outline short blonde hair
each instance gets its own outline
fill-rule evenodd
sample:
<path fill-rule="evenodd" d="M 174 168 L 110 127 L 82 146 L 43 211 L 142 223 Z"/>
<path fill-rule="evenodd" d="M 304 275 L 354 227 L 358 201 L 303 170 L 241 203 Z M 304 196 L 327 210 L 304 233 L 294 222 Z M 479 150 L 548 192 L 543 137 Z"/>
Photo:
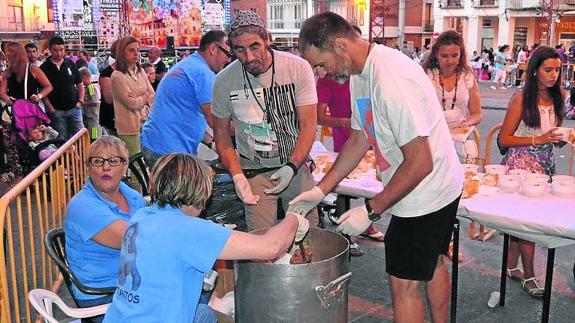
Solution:
<path fill-rule="evenodd" d="M 102 136 L 92 143 L 90 146 L 88 154 L 89 157 L 95 157 L 91 154 L 96 150 L 102 148 L 112 148 L 117 150 L 121 154 L 119 157 L 125 158 L 126 162 L 129 160 L 129 153 L 128 149 L 126 145 L 122 140 L 117 137 L 113 136 Z"/>
<path fill-rule="evenodd" d="M 212 173 L 210 168 L 201 160 L 193 155 L 181 153 L 170 153 L 162 157 L 157 161 L 152 170 L 150 184 L 150 192 L 152 201 L 162 207 L 169 205 L 173 207 L 180 208 L 184 206 L 190 206 L 200 209 L 204 208 L 212 192 Z"/>

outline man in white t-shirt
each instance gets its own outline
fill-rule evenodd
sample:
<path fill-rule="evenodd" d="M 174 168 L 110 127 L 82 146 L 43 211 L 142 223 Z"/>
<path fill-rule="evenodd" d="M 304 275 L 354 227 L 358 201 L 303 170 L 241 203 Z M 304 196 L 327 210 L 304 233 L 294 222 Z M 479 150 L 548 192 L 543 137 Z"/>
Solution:
<path fill-rule="evenodd" d="M 389 275 L 394 307 L 395 322 L 424 322 L 423 298 L 419 289 L 419 281 L 424 281 L 433 322 L 446 322 L 450 291 L 449 275 L 444 262 L 451 236 L 464 180 L 463 171 L 451 142 L 450 133 L 431 82 L 417 63 L 400 52 L 382 45 L 370 44 L 357 36 L 348 22 L 337 14 L 325 12 L 307 19 L 299 33 L 299 46 L 304 56 L 319 75 L 325 75 L 334 79 L 351 76 L 352 128 L 351 134 L 330 171 L 319 184 L 290 202 L 290 210 L 301 213 L 313 207 L 344 178 L 354 169 L 371 145 L 374 149 L 378 170 L 384 186 L 383 190 L 364 205 L 353 208 L 342 215 L 337 230 L 350 235 L 358 235 L 384 213 L 392 215 L 385 237 L 386 270 Z"/>
<path fill-rule="evenodd" d="M 313 187 L 313 178 L 305 162 L 315 138 L 317 122 L 317 96 L 313 71 L 305 60 L 292 54 L 271 49 L 267 30 L 262 19 L 253 11 L 239 11 L 234 14 L 228 38 L 233 52 L 237 58 L 216 76 L 212 92 L 211 111 L 214 117 L 214 138 L 217 150 L 223 165 L 232 174 L 237 194 L 246 205 L 246 222 L 249 230 L 267 228 L 277 223 L 277 206 L 279 202 L 287 212 L 287 203 L 300 193 Z M 237 153 L 230 140 L 229 126 L 232 121 L 234 125 Z M 317 210 L 313 209 L 308 215 L 310 222 L 317 224 Z"/>

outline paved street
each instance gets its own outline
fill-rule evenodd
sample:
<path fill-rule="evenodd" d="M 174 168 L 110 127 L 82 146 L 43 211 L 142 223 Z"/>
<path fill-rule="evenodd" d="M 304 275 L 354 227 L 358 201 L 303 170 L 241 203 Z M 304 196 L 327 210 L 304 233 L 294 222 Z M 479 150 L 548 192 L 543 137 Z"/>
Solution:
<path fill-rule="evenodd" d="M 500 322 L 541 322 L 542 301 L 531 298 L 521 287 L 519 282 L 508 280 L 506 305 L 502 308 L 497 307 L 492 309 L 487 306 L 490 292 L 498 290 L 503 238 L 500 234 L 485 242 L 467 239 L 468 221 L 463 221 L 461 227 L 462 231 L 460 237 L 463 259 L 460 265 L 459 290 L 457 321 L 467 323 Z M 384 244 L 361 239 L 360 244 L 365 252 L 364 257 L 351 259 L 351 270 L 353 274 L 350 286 L 349 309 L 349 321 L 359 323 L 392 322 L 393 314 L 389 283 L 385 270 Z M 575 246 L 559 247 L 556 252 L 550 322 L 566 323 L 575 321 L 575 287 L 572 269 L 575 258 Z M 495 90 L 490 89 L 491 82 L 481 82 L 480 86 L 482 105 L 484 109 L 484 118 L 478 129 L 481 135 L 483 144 L 480 151 L 483 156 L 485 137 L 490 128 L 503 120 L 507 104 L 512 94 L 519 89 Z M 539 282 L 544 283 L 547 249 L 537 247 L 535 257 L 535 271 Z M 566 173 L 566 165 L 567 149 L 556 151 L 557 169 L 558 173 Z M 501 156 L 494 146 L 492 163 L 499 163 Z M 383 233 L 387 227 L 389 219 L 382 219 L 378 225 Z M 575 128 L 575 121 L 567 121 L 566 126 Z M 429 312 L 425 318 L 431 323 Z"/>

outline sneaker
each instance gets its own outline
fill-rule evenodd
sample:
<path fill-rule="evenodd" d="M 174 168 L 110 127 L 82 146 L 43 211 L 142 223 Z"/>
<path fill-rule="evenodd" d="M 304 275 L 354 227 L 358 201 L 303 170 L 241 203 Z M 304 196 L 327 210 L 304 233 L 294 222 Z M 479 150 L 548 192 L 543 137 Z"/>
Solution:
<path fill-rule="evenodd" d="M 498 89 L 494 86 L 491 86 L 489 87 L 493 90 L 494 90 Z"/>
<path fill-rule="evenodd" d="M 363 251 L 359 246 L 357 243 L 351 243 L 350 246 L 350 255 L 353 257 L 359 257 L 363 256 L 364 252 Z"/>
<path fill-rule="evenodd" d="M 502 90 L 506 90 L 507 88 L 503 86 L 498 89 Z"/>

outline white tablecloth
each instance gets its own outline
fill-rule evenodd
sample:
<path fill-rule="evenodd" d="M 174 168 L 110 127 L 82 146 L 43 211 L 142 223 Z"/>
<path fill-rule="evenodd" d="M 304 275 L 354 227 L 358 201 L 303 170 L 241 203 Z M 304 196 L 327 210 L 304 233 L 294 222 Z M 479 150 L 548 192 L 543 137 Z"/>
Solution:
<path fill-rule="evenodd" d="M 471 198 L 461 200 L 459 208 L 458 215 L 495 229 L 523 239 L 535 242 L 549 248 L 554 248 L 571 244 L 575 244 L 575 196 L 567 198 L 554 196 L 549 190 L 543 198 L 530 198 L 517 193 L 490 192 L 489 187 L 481 187 L 480 192 L 486 191 L 486 194 L 479 194 Z M 344 179 L 335 189 L 336 193 L 365 198 L 371 198 L 383 190 L 383 184 L 375 179 L 375 170 L 371 170 L 365 173 L 359 173 L 358 179 Z M 326 150 L 321 144 L 315 144 L 312 150 L 312 156 L 327 155 L 331 161 L 335 160 L 337 154 Z M 319 182 L 324 175 L 322 171 L 314 174 L 315 181 Z"/>
<path fill-rule="evenodd" d="M 510 193 L 496 192 L 488 196 L 479 196 L 461 200 L 459 211 L 459 215 L 490 227 L 520 238 L 536 242 L 550 248 L 554 248 L 571 244 L 575 244 L 575 196 L 567 198 L 563 197 L 557 197 L 548 192 L 541 198 L 530 198 L 518 193 Z"/>
<path fill-rule="evenodd" d="M 343 179 L 334 190 L 335 193 L 358 197 L 371 198 L 383 190 L 383 184 L 376 179 L 376 174 L 375 169 L 372 168 L 365 172 L 358 172 L 355 174 L 358 178 L 350 179 Z M 314 159 L 320 156 L 327 156 L 329 161 L 332 162 L 336 159 L 338 153 L 327 151 L 321 143 L 315 142 L 310 153 L 310 154 Z M 313 173 L 315 182 L 318 183 L 323 177 L 325 175 L 323 171 L 320 170 Z"/>

